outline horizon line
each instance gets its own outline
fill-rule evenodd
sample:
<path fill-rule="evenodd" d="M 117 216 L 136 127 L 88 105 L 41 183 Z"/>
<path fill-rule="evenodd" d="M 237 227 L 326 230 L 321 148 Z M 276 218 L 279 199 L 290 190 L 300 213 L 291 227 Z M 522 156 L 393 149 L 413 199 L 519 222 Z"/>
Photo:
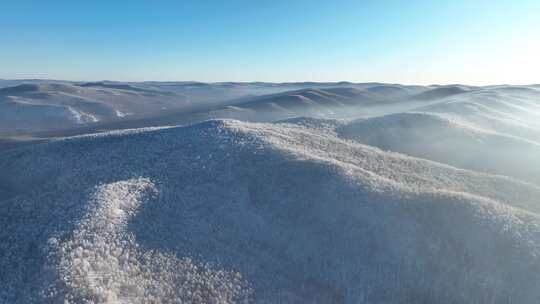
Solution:
<path fill-rule="evenodd" d="M 408 83 L 387 82 L 381 81 L 375 81 L 357 82 L 345 80 L 335 81 L 256 81 L 210 81 L 188 80 L 138 80 L 134 81 L 124 80 L 113 80 L 109 79 L 93 80 L 78 80 L 47 78 L 0 78 L 0 81 L 49 81 L 51 82 L 56 81 L 61 82 L 84 83 L 114 82 L 121 83 L 148 83 L 152 82 L 161 83 L 189 83 L 212 84 L 222 84 L 226 83 L 245 84 L 254 84 L 258 83 L 265 84 L 305 84 L 309 83 L 318 84 L 350 84 L 352 85 L 367 84 L 402 85 L 403 86 L 456 86 L 460 85 L 465 86 L 481 87 L 498 86 L 535 86 L 540 85 L 540 83 L 526 83 L 516 84 L 510 83 L 480 84 L 452 83 L 451 82 L 445 83 L 432 83 L 428 84 Z"/>

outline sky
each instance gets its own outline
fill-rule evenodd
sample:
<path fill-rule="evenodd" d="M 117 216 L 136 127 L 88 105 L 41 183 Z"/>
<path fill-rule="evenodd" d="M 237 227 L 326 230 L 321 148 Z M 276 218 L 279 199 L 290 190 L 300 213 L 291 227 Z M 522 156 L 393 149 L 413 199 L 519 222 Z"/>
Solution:
<path fill-rule="evenodd" d="M 498 1 L 471 0 L 405 1 L 318 0 L 196 1 L 114 1 L 0 0 L 0 79 L 41 78 L 89 81 L 96 80 L 140 81 L 150 80 L 171 81 L 191 80 L 208 82 L 227 81 L 261 81 L 278 82 L 301 81 L 324 81 L 381 82 L 411 84 L 521 84 L 540 83 L 540 0 Z"/>

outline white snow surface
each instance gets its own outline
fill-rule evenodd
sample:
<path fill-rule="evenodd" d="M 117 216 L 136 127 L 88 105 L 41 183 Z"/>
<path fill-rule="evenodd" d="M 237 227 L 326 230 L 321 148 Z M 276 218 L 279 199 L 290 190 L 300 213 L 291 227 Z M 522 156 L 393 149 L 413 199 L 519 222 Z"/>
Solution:
<path fill-rule="evenodd" d="M 184 127 L 133 130 L 71 138 L 5 153 L 0 158 L 3 199 L 0 203 L 0 253 L 1 303 L 299 303 L 411 303 L 508 302 L 533 303 L 539 299 L 540 249 L 539 187 L 508 177 L 474 172 L 382 150 L 339 138 L 334 129 L 338 122 L 314 120 L 296 120 L 275 124 L 247 123 L 229 120 L 217 120 Z"/>
<path fill-rule="evenodd" d="M 441 98 L 438 102 L 410 111 L 359 120 L 299 118 L 273 123 L 251 123 L 234 120 L 212 120 L 186 126 L 135 129 L 71 137 L 0 153 L 0 303 L 540 303 L 540 202 L 538 90 L 527 88 L 495 88 L 480 89 L 442 88 L 419 96 L 423 99 Z"/>

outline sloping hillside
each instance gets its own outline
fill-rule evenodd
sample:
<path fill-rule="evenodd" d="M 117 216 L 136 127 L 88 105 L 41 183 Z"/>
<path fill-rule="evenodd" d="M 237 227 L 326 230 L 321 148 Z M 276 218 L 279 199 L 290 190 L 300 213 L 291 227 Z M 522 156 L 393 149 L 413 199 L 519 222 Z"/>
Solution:
<path fill-rule="evenodd" d="M 233 121 L 210 121 L 185 127 L 134 130 L 71 138 L 15 150 L 0 155 L 0 218 L 4 228 L 0 232 L 0 302 L 19 303 L 95 302 L 166 303 L 305 302 L 316 303 L 537 303 L 540 299 L 540 217 L 540 188 L 511 178 L 457 169 L 446 165 L 393 153 L 339 138 L 334 129 L 348 123 L 306 119 L 273 124 L 258 124 Z"/>
<path fill-rule="evenodd" d="M 383 102 L 393 101 L 422 92 L 427 88 L 384 84 L 324 83 L 250 83 L 150 82 L 127 83 L 110 81 L 80 83 L 60 81 L 34 80 L 2 81 L 7 87 L 0 86 L 0 136 L 41 136 L 57 132 L 74 132 L 80 134 L 94 130 L 141 127 L 168 124 L 177 124 L 214 118 L 231 118 L 254 121 L 271 121 L 304 115 L 332 118 L 350 114 L 351 108 L 368 107 Z"/>
<path fill-rule="evenodd" d="M 533 165 L 540 162 L 540 92 L 529 88 L 509 87 L 498 87 L 462 94 L 458 97 L 447 98 L 434 105 L 420 108 L 413 112 L 401 113 L 357 121 L 340 128 L 338 132 L 340 136 L 380 148 L 453 165 L 462 168 L 478 171 L 510 176 L 540 185 L 540 166 Z"/>
<path fill-rule="evenodd" d="M 41 84 L 22 84 L 12 87 L 0 88 L 0 133 L 9 133 L 14 134 L 21 133 L 30 134 L 37 131 L 67 129 L 83 125 L 124 119 L 133 116 L 137 116 L 155 114 L 167 109 L 176 109 L 190 106 L 189 102 L 184 96 L 172 93 L 142 89 L 126 85 L 115 85 L 103 83 L 85 84 L 81 85 L 69 84 L 43 83 Z"/>
<path fill-rule="evenodd" d="M 302 116 L 325 118 L 335 118 L 357 116 L 369 116 L 388 111 L 392 112 L 399 108 L 409 109 L 419 105 L 411 103 L 405 103 L 399 104 L 399 102 L 413 95 L 417 90 L 395 85 L 379 85 L 363 89 L 352 87 L 311 88 L 255 97 L 248 100 L 211 111 L 208 117 L 215 118 L 230 118 L 253 121 L 273 121 Z"/>

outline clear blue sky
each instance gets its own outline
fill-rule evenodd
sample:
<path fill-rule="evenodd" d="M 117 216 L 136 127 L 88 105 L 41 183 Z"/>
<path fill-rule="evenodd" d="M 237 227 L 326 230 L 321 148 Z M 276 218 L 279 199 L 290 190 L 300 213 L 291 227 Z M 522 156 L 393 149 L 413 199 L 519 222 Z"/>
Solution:
<path fill-rule="evenodd" d="M 343 1 L 261 1 L 109 1 L 1 0 L 0 5 L 0 78 L 47 78 L 77 80 L 98 80 L 105 79 L 130 81 L 157 80 L 242 81 L 375 81 L 424 84 L 429 83 L 464 83 L 477 84 L 500 83 L 540 83 L 540 0 L 494 1 L 475 0 Z"/>

